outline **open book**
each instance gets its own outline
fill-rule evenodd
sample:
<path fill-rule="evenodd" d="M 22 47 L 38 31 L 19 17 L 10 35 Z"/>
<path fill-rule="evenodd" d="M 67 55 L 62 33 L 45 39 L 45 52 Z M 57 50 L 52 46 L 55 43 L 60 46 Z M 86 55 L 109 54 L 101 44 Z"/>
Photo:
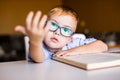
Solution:
<path fill-rule="evenodd" d="M 98 53 L 94 54 L 87 54 L 81 55 L 69 56 L 61 57 L 63 56 L 59 57 L 53 57 L 54 61 L 55 60 L 69 64 L 83 69 L 90 70 L 103 68 L 116 66 L 120 66 L 120 54 L 110 53 Z"/>

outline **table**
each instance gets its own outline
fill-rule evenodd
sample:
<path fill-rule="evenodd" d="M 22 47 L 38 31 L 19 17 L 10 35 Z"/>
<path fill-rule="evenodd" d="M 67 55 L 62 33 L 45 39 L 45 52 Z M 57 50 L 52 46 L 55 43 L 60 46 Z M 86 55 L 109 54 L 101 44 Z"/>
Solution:
<path fill-rule="evenodd" d="M 20 61 L 8 62 L 0 63 L 0 80 L 120 80 L 120 67 L 115 67 L 102 69 L 96 70 L 88 71 L 75 67 L 59 62 L 53 60 L 50 60 L 46 61 L 42 63 L 33 63 L 25 61 Z"/>
<path fill-rule="evenodd" d="M 110 48 L 120 48 L 120 44 L 119 44 L 112 46 L 107 46 Z"/>

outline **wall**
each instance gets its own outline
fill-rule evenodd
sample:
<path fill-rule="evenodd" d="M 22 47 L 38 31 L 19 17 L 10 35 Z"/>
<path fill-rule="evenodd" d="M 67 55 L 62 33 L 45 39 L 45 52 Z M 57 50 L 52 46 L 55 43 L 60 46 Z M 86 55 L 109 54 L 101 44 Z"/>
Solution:
<path fill-rule="evenodd" d="M 92 32 L 112 32 L 110 31 L 115 32 L 120 32 L 120 0 L 63 0 L 64 5 L 67 5 L 72 7 L 73 8 L 79 13 L 80 19 L 81 23 L 80 21 L 79 27 L 77 31 L 78 32 L 84 31 L 89 32 L 89 31 Z"/>
<path fill-rule="evenodd" d="M 21 25 L 25 25 L 25 21 L 26 15 L 27 15 L 29 11 L 33 10 L 34 11 L 41 10 L 44 12 L 42 13 L 47 13 L 48 9 L 49 10 L 56 5 L 60 5 L 61 4 L 61 0 L 0 0 L 0 35 L 5 34 L 13 34 L 17 32 L 14 31 L 14 27 L 19 24 Z"/>
<path fill-rule="evenodd" d="M 27 15 L 29 11 L 34 10 L 32 11 L 42 10 L 44 14 L 45 13 L 54 6 L 56 5 L 63 4 L 70 6 L 76 10 L 79 13 L 80 17 L 80 21 L 81 21 L 78 27 L 77 32 L 89 31 L 92 32 L 109 32 L 111 31 L 120 32 L 120 0 L 0 0 L 0 35 L 5 34 L 13 34 L 17 32 L 14 32 L 14 27 L 19 24 L 24 25 L 25 25 L 25 21 L 26 15 Z"/>

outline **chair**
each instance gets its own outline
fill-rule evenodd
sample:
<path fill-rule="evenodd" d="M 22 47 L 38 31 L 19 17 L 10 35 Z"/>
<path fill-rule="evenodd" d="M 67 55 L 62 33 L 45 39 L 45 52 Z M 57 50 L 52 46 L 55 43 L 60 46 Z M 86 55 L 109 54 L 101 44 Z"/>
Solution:
<path fill-rule="evenodd" d="M 28 58 L 29 48 L 29 37 L 27 36 L 24 37 L 25 47 L 26 59 L 28 62 Z M 74 34 L 73 37 L 74 38 L 86 39 L 86 36 L 83 34 Z"/>
<path fill-rule="evenodd" d="M 29 37 L 27 36 L 24 37 L 25 47 L 25 56 L 27 61 L 28 61 L 28 57 L 29 49 Z"/>

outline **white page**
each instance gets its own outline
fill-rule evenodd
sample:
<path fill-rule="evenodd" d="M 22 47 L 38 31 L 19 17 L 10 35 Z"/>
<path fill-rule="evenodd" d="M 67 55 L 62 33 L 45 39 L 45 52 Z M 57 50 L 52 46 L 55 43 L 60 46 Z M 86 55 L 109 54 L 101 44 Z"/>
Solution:
<path fill-rule="evenodd" d="M 77 62 L 84 63 L 88 63 L 86 64 L 91 63 L 96 63 L 105 62 L 117 60 L 119 59 L 120 61 L 120 54 L 117 54 L 113 53 L 115 54 L 109 53 L 98 53 L 96 54 L 90 54 L 82 55 L 78 55 L 65 57 L 62 58 L 66 59 Z"/>

